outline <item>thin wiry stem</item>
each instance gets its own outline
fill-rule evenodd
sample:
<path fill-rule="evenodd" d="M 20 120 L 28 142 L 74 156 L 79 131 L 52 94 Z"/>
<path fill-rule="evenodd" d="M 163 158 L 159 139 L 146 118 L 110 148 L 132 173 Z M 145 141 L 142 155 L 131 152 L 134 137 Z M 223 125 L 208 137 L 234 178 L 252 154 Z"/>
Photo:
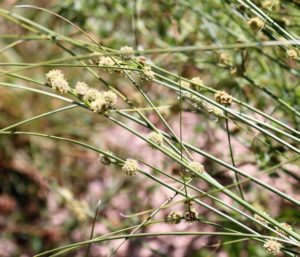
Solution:
<path fill-rule="evenodd" d="M 230 157 L 232 162 L 232 166 L 235 167 L 236 167 L 234 159 L 233 149 L 232 148 L 230 132 L 229 130 L 228 119 L 225 119 L 226 130 L 227 134 L 228 144 L 229 145 Z M 240 181 L 237 173 L 233 173 L 235 174 L 235 178 L 238 190 L 239 190 L 240 195 L 243 200 L 245 200 L 245 199 L 242 189 L 241 184 L 239 183 Z M 226 114 L 225 115 L 226 117 Z"/>

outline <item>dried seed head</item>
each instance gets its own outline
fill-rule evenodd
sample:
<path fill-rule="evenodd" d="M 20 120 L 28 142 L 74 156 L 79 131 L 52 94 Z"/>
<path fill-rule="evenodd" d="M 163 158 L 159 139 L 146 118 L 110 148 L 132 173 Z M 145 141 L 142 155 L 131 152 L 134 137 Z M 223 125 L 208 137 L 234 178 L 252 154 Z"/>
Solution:
<path fill-rule="evenodd" d="M 262 20 L 258 17 L 254 17 L 248 20 L 248 24 L 253 31 L 257 32 L 262 29 L 264 25 L 264 21 Z"/>
<path fill-rule="evenodd" d="M 281 244 L 274 240 L 268 240 L 263 246 L 267 253 L 275 256 L 276 255 L 280 253 L 280 250 L 282 246 Z"/>
<path fill-rule="evenodd" d="M 204 83 L 203 82 L 199 77 L 195 77 L 191 79 L 191 86 L 190 84 L 191 89 L 192 89 L 198 92 L 202 90 L 203 90 Z"/>
<path fill-rule="evenodd" d="M 181 222 L 182 216 L 178 213 L 173 211 L 169 213 L 166 218 L 166 222 L 170 224 L 179 224 Z"/>
<path fill-rule="evenodd" d="M 147 58 L 144 56 L 138 56 L 137 58 L 137 62 L 141 64 L 142 65 L 146 65 L 147 63 Z"/>
<path fill-rule="evenodd" d="M 136 173 L 139 167 L 138 162 L 136 160 L 132 159 L 130 159 L 128 158 L 125 162 L 122 168 L 123 172 L 127 175 L 130 176 L 134 176 Z"/>
<path fill-rule="evenodd" d="M 128 46 L 125 46 L 120 48 L 121 58 L 125 60 L 129 60 L 133 58 L 134 54 L 134 52 L 133 48 Z"/>
<path fill-rule="evenodd" d="M 291 50 L 287 50 L 286 55 L 287 53 L 287 58 L 293 60 L 297 60 L 299 56 L 297 50 L 293 49 L 289 49 Z"/>
<path fill-rule="evenodd" d="M 84 100 L 87 101 L 91 102 L 96 100 L 96 99 L 100 97 L 101 93 L 96 89 L 92 88 L 88 88 L 85 93 L 83 97 Z"/>
<path fill-rule="evenodd" d="M 223 91 L 219 91 L 215 93 L 215 100 L 219 103 L 223 105 L 230 106 L 232 103 L 232 96 L 227 93 L 228 92 Z"/>
<path fill-rule="evenodd" d="M 159 133 L 152 131 L 154 132 L 149 133 L 147 137 L 148 140 L 160 146 L 163 144 L 163 135 Z M 151 143 L 150 146 L 152 146 Z"/>
<path fill-rule="evenodd" d="M 205 170 L 204 171 L 204 167 L 201 163 L 194 161 L 189 164 L 189 168 L 200 174 L 203 174 Z"/>
<path fill-rule="evenodd" d="M 238 65 L 236 66 L 232 66 L 230 69 L 230 74 L 235 77 L 242 77 L 244 74 L 244 68 L 242 66 Z"/>
<path fill-rule="evenodd" d="M 103 97 L 105 101 L 106 106 L 108 109 L 112 108 L 116 105 L 117 101 L 117 97 L 116 93 L 110 90 L 108 91 L 103 92 Z"/>
<path fill-rule="evenodd" d="M 104 165 L 108 165 L 112 163 L 113 161 L 114 160 L 110 157 L 104 154 L 100 154 L 100 162 Z M 107 151 L 108 154 L 113 155 L 113 153 L 109 151 Z"/>
<path fill-rule="evenodd" d="M 264 218 L 257 214 L 254 214 L 254 218 L 258 221 L 264 224 L 265 225 L 267 225 L 269 222 Z M 265 215 L 268 216 L 270 216 L 268 214 L 264 212 Z"/>
<path fill-rule="evenodd" d="M 155 74 L 152 70 L 150 66 L 147 66 L 143 68 L 141 72 L 141 79 L 145 81 L 150 81 L 154 80 L 155 76 Z"/>
<path fill-rule="evenodd" d="M 75 93 L 80 97 L 84 97 L 89 89 L 88 85 L 86 83 L 82 82 L 77 82 L 75 86 Z"/>
<path fill-rule="evenodd" d="M 286 229 L 290 231 L 292 231 L 292 227 L 288 224 L 284 222 L 285 223 L 281 223 L 282 226 Z M 279 228 L 276 228 L 276 231 L 281 234 L 285 236 L 287 236 L 287 233 Z"/>
<path fill-rule="evenodd" d="M 197 221 L 198 216 L 198 212 L 195 209 L 191 208 L 191 209 L 185 212 L 184 217 L 185 220 L 190 223 Z"/>

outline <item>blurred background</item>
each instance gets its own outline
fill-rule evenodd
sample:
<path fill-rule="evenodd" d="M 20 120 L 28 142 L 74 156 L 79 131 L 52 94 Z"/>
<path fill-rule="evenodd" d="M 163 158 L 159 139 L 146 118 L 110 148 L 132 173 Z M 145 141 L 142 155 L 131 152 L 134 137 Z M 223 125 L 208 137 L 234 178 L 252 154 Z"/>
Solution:
<path fill-rule="evenodd" d="M 147 214 L 127 218 L 123 216 L 141 212 L 158 206 L 174 194 L 140 175 L 134 179 L 123 176 L 120 168 L 112 165 L 104 166 L 99 160 L 99 155 L 73 144 L 23 135 L 0 135 L 0 257 L 20 256 L 26 257 L 58 246 L 89 239 L 94 215 L 99 199 L 101 201 L 94 234 L 99 235 L 137 224 L 146 218 Z M 64 21 L 44 11 L 26 8 L 14 8 L 15 4 L 29 4 L 46 8 L 63 16 L 90 33 L 104 46 L 116 49 L 127 45 L 139 50 L 194 45 L 217 45 L 280 39 L 270 31 L 254 33 L 247 24 L 247 18 L 252 16 L 234 1 L 141 1 L 103 0 L 23 1 L 1 0 L 0 7 L 17 13 L 60 34 L 86 41 L 90 40 Z M 287 59 L 285 50 L 279 47 L 255 49 L 233 49 L 226 51 L 204 51 L 175 54 L 168 53 L 147 55 L 149 61 L 176 74 L 179 66 L 183 77 L 190 78 L 198 76 L 210 87 L 219 90 L 225 90 L 235 97 L 292 126 L 299 129 L 299 118 L 281 106 L 260 88 L 253 85 L 251 81 L 268 89 L 299 111 L 300 95 L 299 78 L 290 71 L 300 69 L 296 61 Z M 80 108 L 75 108 L 20 126 L 14 130 L 40 132 L 79 140 L 112 152 L 121 158 L 133 157 L 155 165 L 172 174 L 177 174 L 179 167 L 160 153 L 150 148 L 141 140 L 105 119 Z M 281 166 L 268 175 L 262 171 L 295 157 L 278 144 L 250 129 L 230 123 L 234 153 L 237 167 L 299 200 L 300 187 L 299 161 Z M 222 239 L 211 236 L 189 236 L 184 238 L 168 237 L 129 240 L 115 256 L 163 256 L 186 257 L 267 256 L 261 246 L 252 241 L 218 246 Z M 0 72 L 17 68 L 17 63 L 36 63 L 71 55 L 51 40 L 25 40 L 5 49 L 16 40 L 8 35 L 34 35 L 25 29 L 0 16 Z M 183 139 L 229 163 L 230 159 L 225 125 L 206 116 L 192 111 L 187 105 L 183 113 Z M 0 128 L 5 127 L 27 118 L 65 106 L 60 100 L 22 90 L 0 87 Z M 252 183 L 246 183 L 243 188 L 247 200 L 281 222 L 288 222 L 299 232 L 300 212 L 290 204 Z M 170 106 L 162 112 L 164 116 L 178 134 L 179 127 L 178 99 L 174 92 L 148 82 L 143 88 L 156 106 Z M 297 4 L 287 1 L 276 1 L 270 10 L 270 1 L 254 1 L 287 29 L 298 35 L 300 11 Z M 99 71 L 103 78 L 124 92 L 139 107 L 148 107 L 142 97 L 124 77 Z M 178 225 L 160 224 L 141 229 L 140 232 L 179 231 L 215 231 L 214 227 L 201 223 L 185 223 Z M 234 182 L 233 174 L 219 165 L 196 154 L 195 159 L 202 162 L 208 172 L 225 186 Z M 81 67 L 60 67 L 70 82 L 83 81 L 96 88 L 103 89 L 103 85 Z M 107 256 L 120 240 L 91 245 L 90 256 Z M 39 66 L 17 73 L 43 82 L 45 74 L 52 68 Z M 202 218 L 225 226 L 226 222 L 204 208 L 196 207 Z M 38 88 L 35 84 L 1 74 L 1 81 Z M 179 203 L 160 212 L 156 219 L 161 219 L 171 210 L 184 211 L 184 205 Z M 157 116 L 150 110 L 144 113 L 156 126 L 163 128 Z M 238 75 L 234 68 L 246 68 L 247 77 Z M 196 181 L 196 185 L 203 190 L 210 189 L 203 181 Z M 85 248 L 65 256 L 84 256 Z M 68 49 L 80 54 L 85 52 L 62 43 Z M 148 130 L 129 123 L 142 133 L 148 134 Z M 219 195 L 222 200 L 234 205 L 229 198 Z M 205 202 L 214 205 L 209 199 L 203 198 Z M 240 106 L 233 105 L 234 109 L 240 110 Z M 174 203 L 183 198 L 177 197 Z M 166 181 L 175 186 L 174 182 Z"/>

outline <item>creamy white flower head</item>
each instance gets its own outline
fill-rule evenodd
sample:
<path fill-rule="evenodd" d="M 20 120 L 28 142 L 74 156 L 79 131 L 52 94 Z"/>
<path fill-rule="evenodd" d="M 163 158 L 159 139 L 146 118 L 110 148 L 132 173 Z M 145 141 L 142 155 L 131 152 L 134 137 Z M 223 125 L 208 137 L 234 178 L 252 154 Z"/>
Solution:
<path fill-rule="evenodd" d="M 96 100 L 99 96 L 100 98 L 101 92 L 96 89 L 92 88 L 88 88 L 86 91 L 84 96 L 83 97 L 84 100 L 87 101 L 91 101 L 89 102 Z"/>
<path fill-rule="evenodd" d="M 89 88 L 87 84 L 84 82 L 77 82 L 75 86 L 75 93 L 80 97 L 86 96 L 85 95 L 87 92 Z"/>
<path fill-rule="evenodd" d="M 110 90 L 108 91 L 106 91 L 102 93 L 107 108 L 111 108 L 115 106 L 117 102 L 117 97 L 116 93 Z"/>
<path fill-rule="evenodd" d="M 123 172 L 127 175 L 130 176 L 134 176 L 136 173 L 139 167 L 139 165 L 137 161 L 133 159 L 129 159 L 129 157 L 125 162 L 122 168 Z"/>
<path fill-rule="evenodd" d="M 163 144 L 163 135 L 154 131 L 152 132 L 151 132 L 147 135 L 147 139 L 152 142 L 160 146 Z M 151 143 L 150 146 L 152 146 Z"/>
<path fill-rule="evenodd" d="M 197 84 L 202 85 L 203 83 L 202 79 L 199 78 L 201 77 L 193 77 L 191 80 L 191 82 Z"/>
<path fill-rule="evenodd" d="M 122 47 L 121 46 L 120 51 L 122 59 L 127 60 L 128 60 L 132 59 L 134 55 L 134 51 L 132 47 L 126 46 Z"/>
<path fill-rule="evenodd" d="M 64 79 L 64 75 L 61 70 L 53 69 L 54 70 L 50 70 L 46 75 L 47 82 L 50 83 L 54 80 L 57 79 Z"/>
<path fill-rule="evenodd" d="M 204 83 L 203 82 L 199 77 L 193 77 L 191 80 L 191 82 L 190 87 L 194 90 L 198 92 L 202 90 L 203 90 Z"/>
<path fill-rule="evenodd" d="M 103 113 L 106 109 L 106 104 L 104 98 L 101 96 L 100 96 L 95 99 L 95 100 L 91 102 L 91 108 L 94 112 L 99 113 Z"/>
<path fill-rule="evenodd" d="M 280 249 L 282 248 L 282 245 L 276 241 L 274 240 L 268 240 L 263 246 L 264 248 L 267 252 L 268 253 L 275 256 L 276 255 L 280 253 Z"/>
<path fill-rule="evenodd" d="M 111 57 L 101 56 L 98 61 L 98 65 L 101 66 L 114 66 L 115 63 L 114 62 L 112 58 Z"/>
<path fill-rule="evenodd" d="M 293 49 L 289 49 L 288 51 L 287 49 L 286 55 L 287 53 L 287 58 L 293 60 L 297 60 L 299 56 L 298 52 L 296 51 L 298 50 Z"/>
<path fill-rule="evenodd" d="M 229 65 L 231 63 L 230 58 L 230 57 L 227 53 L 223 52 L 219 54 L 218 59 L 219 63 L 225 65 Z"/>
<path fill-rule="evenodd" d="M 50 86 L 58 92 L 61 93 L 66 93 L 70 90 L 69 83 L 63 78 L 57 78 L 53 80 L 52 80 L 50 84 Z"/>
<path fill-rule="evenodd" d="M 189 164 L 189 168 L 190 168 L 198 173 L 203 174 L 205 170 L 204 171 L 204 167 L 201 163 L 194 161 Z"/>
<path fill-rule="evenodd" d="M 50 70 L 46 75 L 46 79 L 48 84 L 55 90 L 60 93 L 67 93 L 70 88 L 69 89 L 69 85 L 67 81 L 64 77 L 64 75 L 61 70 L 52 69 L 54 70 Z"/>

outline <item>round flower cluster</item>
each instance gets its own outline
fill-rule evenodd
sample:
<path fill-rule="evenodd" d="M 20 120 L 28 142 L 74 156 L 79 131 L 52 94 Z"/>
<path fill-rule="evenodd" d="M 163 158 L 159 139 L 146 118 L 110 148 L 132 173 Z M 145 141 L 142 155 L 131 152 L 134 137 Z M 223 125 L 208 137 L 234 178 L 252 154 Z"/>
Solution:
<path fill-rule="evenodd" d="M 97 113 L 102 113 L 106 111 L 105 99 L 100 95 L 101 96 L 97 97 L 94 101 L 92 101 L 90 106 L 93 111 Z"/>
<path fill-rule="evenodd" d="M 84 97 L 87 93 L 87 92 L 89 89 L 88 85 L 84 82 L 77 82 L 75 86 L 75 90 L 74 91 L 80 98 Z"/>
<path fill-rule="evenodd" d="M 276 241 L 274 240 L 268 240 L 263 246 L 265 250 L 266 250 L 268 254 L 275 255 L 279 254 L 280 252 L 281 247 L 282 249 L 282 245 Z"/>
<path fill-rule="evenodd" d="M 228 92 L 223 91 L 219 91 L 215 93 L 215 100 L 219 103 L 226 106 L 230 106 L 232 103 L 232 96 L 227 93 Z"/>
<path fill-rule="evenodd" d="M 185 212 L 184 217 L 185 220 L 190 223 L 197 221 L 198 217 L 198 213 L 195 209 L 191 208 L 191 209 Z"/>
<path fill-rule="evenodd" d="M 117 94 L 110 90 L 108 91 L 100 91 L 96 89 L 92 88 L 89 87 L 86 83 L 82 82 L 77 82 L 74 91 L 77 95 L 80 98 L 90 103 L 90 107 L 93 111 L 98 113 L 102 113 L 109 109 L 113 108 L 116 105 L 117 101 Z"/>
<path fill-rule="evenodd" d="M 293 49 L 289 49 L 288 51 L 287 49 L 286 55 L 287 53 L 287 58 L 291 60 L 297 60 L 299 56 L 297 50 Z"/>
<path fill-rule="evenodd" d="M 253 31 L 257 32 L 262 29 L 264 25 L 264 21 L 262 20 L 258 17 L 254 17 L 248 20 L 248 24 Z"/>
<path fill-rule="evenodd" d="M 191 89 L 192 89 L 198 92 L 202 90 L 203 90 L 204 83 L 203 82 L 199 77 L 193 77 L 191 80 L 191 86 L 190 84 Z"/>
<path fill-rule="evenodd" d="M 189 168 L 200 174 L 203 174 L 205 170 L 204 171 L 204 166 L 198 162 L 194 161 L 189 164 Z"/>
<path fill-rule="evenodd" d="M 136 173 L 139 167 L 139 165 L 137 161 L 133 159 L 129 159 L 129 157 L 125 162 L 122 168 L 123 172 L 127 175 L 130 176 L 134 176 Z"/>
<path fill-rule="evenodd" d="M 133 48 L 128 46 L 123 46 L 125 47 L 121 47 L 120 50 L 121 58 L 124 60 L 131 60 L 134 56 L 134 52 Z"/>
<path fill-rule="evenodd" d="M 174 211 L 173 211 L 169 213 L 166 218 L 166 222 L 170 224 L 179 224 L 181 222 L 182 216 L 178 213 Z"/>
<path fill-rule="evenodd" d="M 145 66 L 141 71 L 140 73 L 141 77 L 142 80 L 146 81 L 150 81 L 154 80 L 155 76 L 155 74 L 152 70 L 150 66 Z"/>
<path fill-rule="evenodd" d="M 116 105 L 117 101 L 117 97 L 116 93 L 112 92 L 114 91 L 108 90 L 110 91 L 104 91 L 102 94 L 105 101 L 105 104 L 107 108 L 112 108 Z"/>
<path fill-rule="evenodd" d="M 101 66 L 113 66 L 114 64 L 114 62 L 112 58 L 110 57 L 105 56 L 101 56 L 100 58 L 99 56 L 98 65 Z"/>
<path fill-rule="evenodd" d="M 65 78 L 64 79 L 64 74 L 59 70 L 54 69 L 50 71 L 46 74 L 46 76 L 47 84 L 53 88 L 55 90 L 60 93 L 67 93 L 70 89 L 69 84 Z"/>
<path fill-rule="evenodd" d="M 157 145 L 161 146 L 163 143 L 163 135 L 159 133 L 152 131 L 154 132 L 149 133 L 147 137 L 148 140 L 156 144 Z M 151 143 L 150 146 L 152 146 Z"/>
<path fill-rule="evenodd" d="M 92 88 L 88 88 L 82 98 L 83 98 L 83 100 L 91 102 L 96 100 L 96 99 L 100 97 L 101 93 L 96 89 Z"/>
<path fill-rule="evenodd" d="M 230 57 L 227 53 L 223 52 L 219 54 L 218 59 L 219 63 L 225 65 L 226 65 L 226 66 L 231 64 Z"/>
<path fill-rule="evenodd" d="M 93 111 L 97 113 L 102 113 L 108 110 L 108 109 L 112 109 L 116 104 L 117 100 L 117 95 L 112 91 L 111 90 L 107 91 L 101 92 L 99 90 L 96 96 L 96 99 L 92 101 L 90 106 Z"/>

